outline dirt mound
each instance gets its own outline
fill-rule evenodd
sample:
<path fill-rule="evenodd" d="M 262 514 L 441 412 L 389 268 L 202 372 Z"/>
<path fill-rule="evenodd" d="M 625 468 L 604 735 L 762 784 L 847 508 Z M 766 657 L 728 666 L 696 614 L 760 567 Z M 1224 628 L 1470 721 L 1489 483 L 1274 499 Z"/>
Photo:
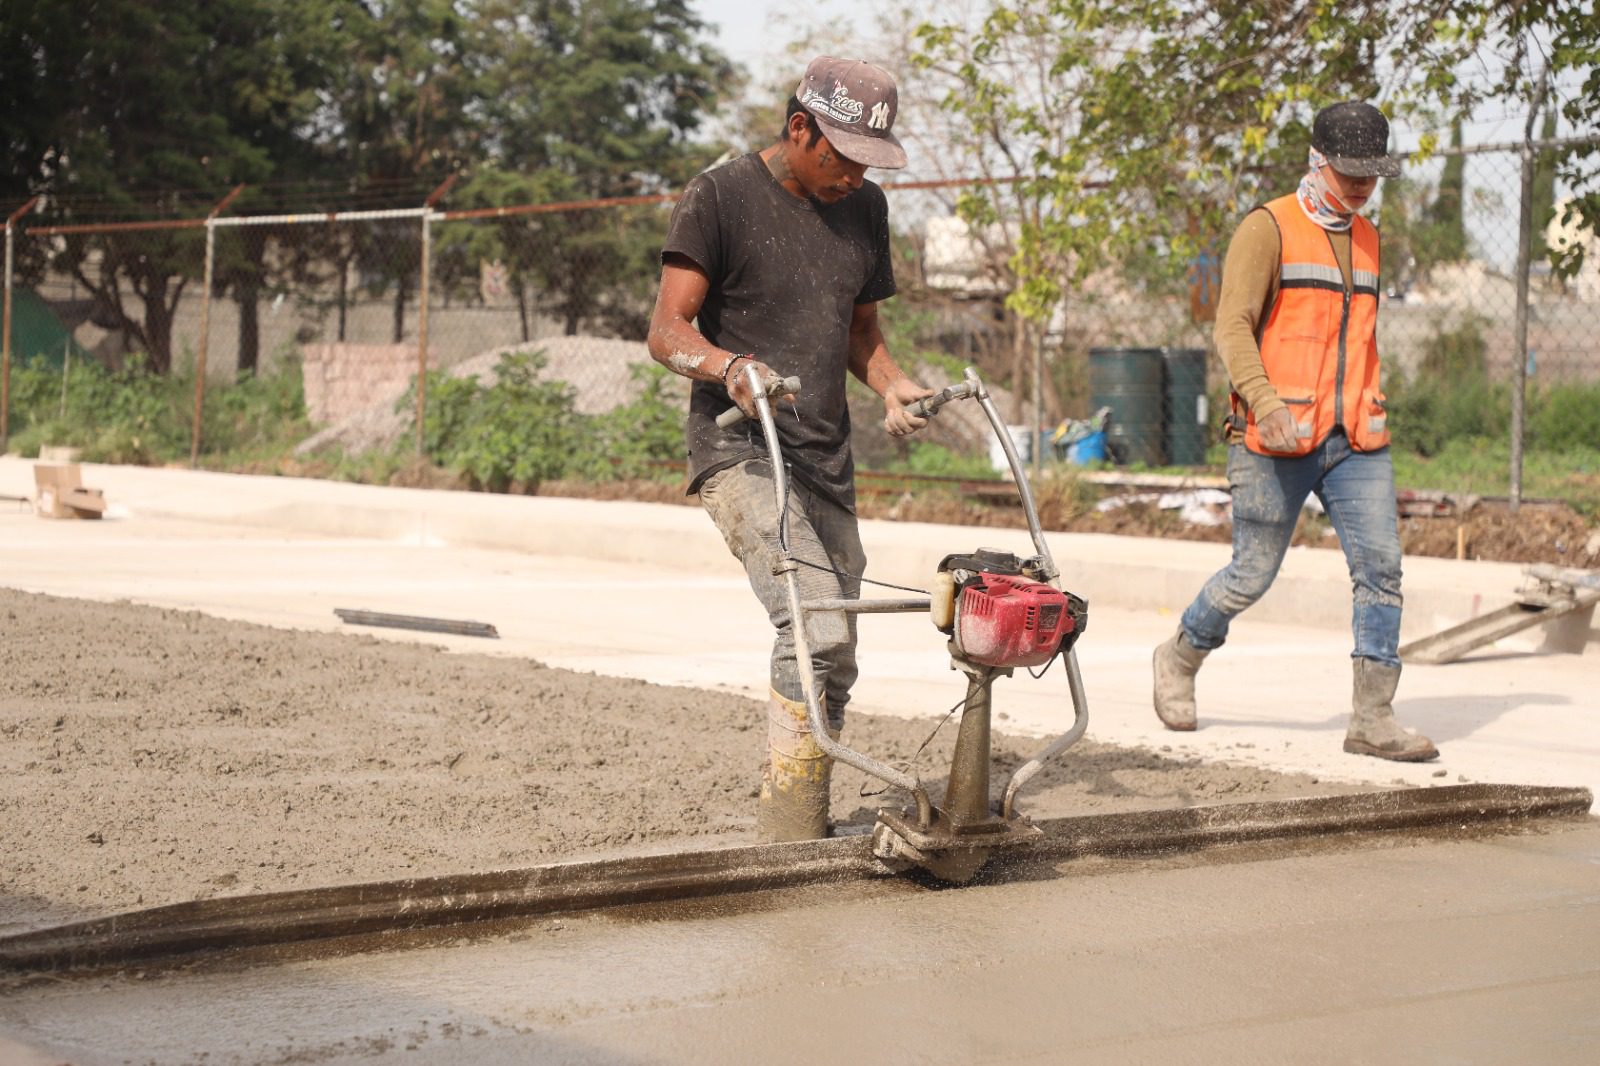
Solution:
<path fill-rule="evenodd" d="M 1549 564 L 1581 568 L 1600 568 L 1600 528 L 1561 504 L 1526 504 L 1514 516 L 1504 503 L 1482 502 L 1460 517 L 1408 518 L 1401 521 L 1401 536 L 1405 551 L 1411 554 L 1454 558 L 1460 552 L 1463 558 Z"/>
<path fill-rule="evenodd" d="M 1600 527 L 1563 504 L 1526 505 L 1514 516 L 1503 503 L 1481 502 L 1457 516 L 1401 518 L 1400 531 L 1403 552 L 1408 555 L 1524 563 L 1547 563 L 1576 568 L 1600 568 Z M 1097 511 L 1079 497 L 1046 487 L 1037 493 L 1041 524 L 1049 531 L 1146 536 L 1225 543 L 1231 541 L 1231 523 L 1207 525 L 1185 521 L 1176 510 L 1141 501 L 1106 511 Z M 863 497 L 858 508 L 863 517 L 1007 528 L 1027 528 L 1021 508 L 1012 502 L 976 498 L 949 490 Z M 1301 520 L 1293 539 L 1295 546 L 1338 547 L 1337 535 L 1324 517 L 1308 515 Z"/>
<path fill-rule="evenodd" d="M 435 647 L 347 634 L 288 631 L 143 606 L 94 603 L 0 590 L 0 677 L 0 934 L 86 916 L 195 898 L 391 878 L 514 868 L 570 857 L 753 843 L 754 796 L 764 744 L 764 706 L 739 696 L 554 670 L 525 659 L 445 652 Z M 1029 784 L 1022 805 L 1036 816 L 1189 805 L 1225 794 L 1231 800 L 1349 791 L 1297 776 L 1084 742 Z M 947 765 L 956 729 L 947 724 L 920 757 L 916 750 L 939 722 L 853 714 L 845 739 L 893 764 L 909 759 L 934 780 Z M 835 776 L 834 816 L 865 825 L 882 802 L 862 774 L 844 768 Z M 1009 770 L 1039 749 L 1041 741 L 995 736 L 996 760 Z"/>

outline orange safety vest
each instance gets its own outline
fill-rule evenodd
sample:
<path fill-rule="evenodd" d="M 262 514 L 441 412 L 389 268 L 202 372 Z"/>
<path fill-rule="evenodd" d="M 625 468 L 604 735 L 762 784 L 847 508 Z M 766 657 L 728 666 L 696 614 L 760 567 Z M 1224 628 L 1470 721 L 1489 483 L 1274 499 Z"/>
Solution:
<path fill-rule="evenodd" d="M 1288 453 L 1265 450 L 1260 439 L 1254 412 L 1245 410 L 1244 444 L 1252 451 L 1269 456 L 1295 456 L 1308 454 L 1341 425 L 1355 451 L 1374 451 L 1390 444 L 1376 341 L 1380 255 L 1378 230 L 1366 219 L 1355 215 L 1352 230 L 1352 289 L 1347 292 L 1328 232 L 1307 218 L 1292 193 L 1264 205 L 1278 227 L 1281 251 L 1278 293 L 1257 338 L 1266 374 L 1297 424 L 1298 448 Z M 1232 398 L 1235 416 L 1246 406 L 1236 392 Z"/>

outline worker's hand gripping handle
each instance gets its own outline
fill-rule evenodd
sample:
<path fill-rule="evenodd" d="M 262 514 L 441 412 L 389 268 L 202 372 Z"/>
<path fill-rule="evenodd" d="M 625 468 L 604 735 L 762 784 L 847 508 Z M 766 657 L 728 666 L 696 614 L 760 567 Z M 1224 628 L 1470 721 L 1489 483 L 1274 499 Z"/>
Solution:
<path fill-rule="evenodd" d="M 935 416 L 941 407 L 954 400 L 966 398 L 975 394 L 975 385 L 968 380 L 961 383 L 949 386 L 932 396 L 916 401 L 906 408 L 907 412 L 913 416 L 928 418 Z"/>
<path fill-rule="evenodd" d="M 779 378 L 773 375 L 766 383 L 765 394 L 768 399 L 790 394 L 798 394 L 801 387 L 800 379 L 796 377 Z M 749 417 L 739 407 L 734 406 L 721 413 L 715 420 L 719 428 L 727 428 L 740 422 Z"/>

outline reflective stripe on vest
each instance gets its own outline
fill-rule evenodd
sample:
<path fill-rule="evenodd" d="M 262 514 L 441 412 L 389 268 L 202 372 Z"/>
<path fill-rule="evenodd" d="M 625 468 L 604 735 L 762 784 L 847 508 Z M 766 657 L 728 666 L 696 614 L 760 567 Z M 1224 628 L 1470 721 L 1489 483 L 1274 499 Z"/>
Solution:
<path fill-rule="evenodd" d="M 1352 288 L 1348 293 L 1328 233 L 1307 218 L 1292 194 L 1264 205 L 1278 226 L 1281 249 L 1278 293 L 1258 336 L 1262 360 L 1268 378 L 1296 422 L 1297 449 L 1290 452 L 1270 452 L 1262 446 L 1253 412 L 1246 412 L 1244 444 L 1261 455 L 1307 455 L 1341 425 L 1355 450 L 1371 451 L 1389 444 L 1376 341 L 1376 324 L 1380 271 L 1378 231 L 1358 214 L 1352 226 Z"/>

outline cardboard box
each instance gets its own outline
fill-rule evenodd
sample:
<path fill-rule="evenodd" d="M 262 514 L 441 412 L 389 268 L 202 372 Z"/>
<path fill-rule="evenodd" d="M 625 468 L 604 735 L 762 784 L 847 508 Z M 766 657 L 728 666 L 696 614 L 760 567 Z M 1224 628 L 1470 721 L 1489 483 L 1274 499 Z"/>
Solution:
<path fill-rule="evenodd" d="M 99 519 L 103 517 L 106 507 L 103 490 L 83 487 L 81 479 L 81 467 L 75 463 L 36 463 L 34 467 L 37 496 L 35 506 L 36 512 L 40 517 L 76 519 Z"/>

